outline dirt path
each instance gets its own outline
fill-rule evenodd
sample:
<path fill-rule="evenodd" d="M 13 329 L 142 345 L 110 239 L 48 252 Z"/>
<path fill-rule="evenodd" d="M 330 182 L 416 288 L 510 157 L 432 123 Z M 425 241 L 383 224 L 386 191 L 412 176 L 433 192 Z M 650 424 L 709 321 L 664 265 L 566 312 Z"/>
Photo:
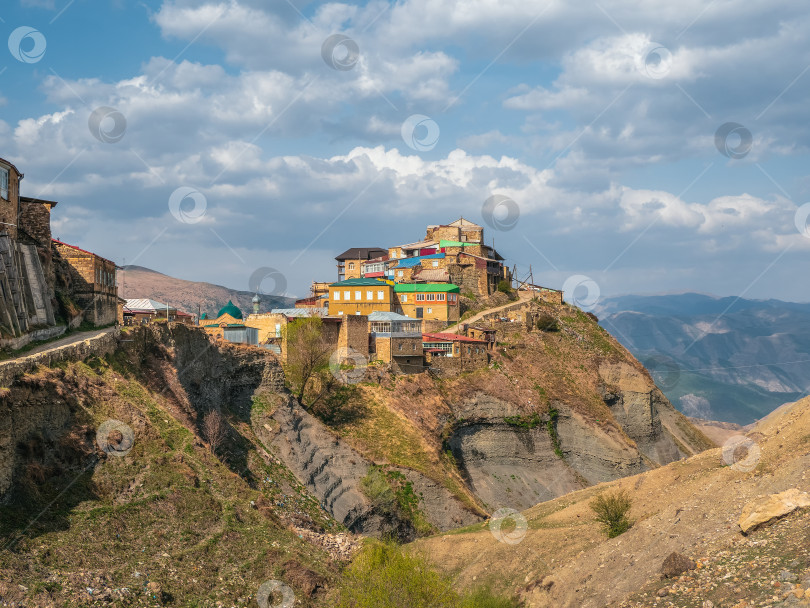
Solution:
<path fill-rule="evenodd" d="M 113 326 L 102 329 L 76 333 L 54 341 L 43 344 L 21 354 L 17 358 L 21 358 L 41 353 L 68 345 L 97 337 L 116 330 L 117 329 Z"/>
<path fill-rule="evenodd" d="M 493 313 L 519 303 L 529 301 L 533 297 L 534 293 L 530 291 L 518 291 L 519 300 L 515 301 L 511 301 L 506 304 L 497 307 L 484 310 L 478 313 L 474 316 L 444 330 L 442 333 L 450 333 L 455 334 L 459 332 L 463 323 L 464 324 L 473 325 L 486 315 Z"/>

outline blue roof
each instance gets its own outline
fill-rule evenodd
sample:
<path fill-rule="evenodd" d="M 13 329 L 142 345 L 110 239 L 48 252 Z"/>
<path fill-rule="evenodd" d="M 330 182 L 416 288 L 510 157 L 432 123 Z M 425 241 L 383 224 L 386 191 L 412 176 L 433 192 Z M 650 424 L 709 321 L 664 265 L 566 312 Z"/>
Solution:
<path fill-rule="evenodd" d="M 398 260 L 398 263 L 395 269 L 413 267 L 419 265 L 423 259 L 443 259 L 446 254 L 444 253 L 438 253 L 421 256 L 416 256 L 402 259 Z"/>
<path fill-rule="evenodd" d="M 270 310 L 271 314 L 282 314 L 288 317 L 293 317 L 298 318 L 314 316 L 326 316 L 327 310 L 324 308 L 306 307 L 308 308 L 278 308 Z"/>

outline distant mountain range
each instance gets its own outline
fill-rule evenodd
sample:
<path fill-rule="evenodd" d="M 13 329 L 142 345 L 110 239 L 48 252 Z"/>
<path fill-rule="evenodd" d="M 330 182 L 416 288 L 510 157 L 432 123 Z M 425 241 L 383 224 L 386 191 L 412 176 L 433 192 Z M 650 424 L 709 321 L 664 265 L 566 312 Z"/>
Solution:
<path fill-rule="evenodd" d="M 625 296 L 603 299 L 595 311 L 601 324 L 650 369 L 658 385 L 674 405 L 689 416 L 747 424 L 766 415 L 783 403 L 796 400 L 810 392 L 810 304 L 794 303 L 771 300 L 762 301 L 687 293 L 676 295 L 646 296 Z"/>
<path fill-rule="evenodd" d="M 118 273 L 119 295 L 123 298 L 129 299 L 140 298 L 151 298 L 197 316 L 198 310 L 213 317 L 230 300 L 240 308 L 246 316 L 253 310 L 252 298 L 256 294 L 246 291 L 240 291 L 204 282 L 189 281 L 172 277 L 150 269 L 138 266 L 126 266 Z M 266 312 L 273 308 L 287 307 L 293 305 L 295 299 L 277 296 L 261 295 L 260 312 Z"/>

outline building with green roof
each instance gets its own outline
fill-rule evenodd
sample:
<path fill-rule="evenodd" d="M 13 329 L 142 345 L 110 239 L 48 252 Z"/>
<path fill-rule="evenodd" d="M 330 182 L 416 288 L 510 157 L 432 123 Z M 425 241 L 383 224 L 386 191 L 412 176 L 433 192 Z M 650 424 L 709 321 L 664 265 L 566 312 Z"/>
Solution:
<path fill-rule="evenodd" d="M 217 315 L 217 320 L 218 320 L 225 315 L 229 315 L 231 317 L 236 320 L 242 320 L 243 316 L 242 312 L 230 299 L 227 304 L 222 308 L 220 310 Z"/>

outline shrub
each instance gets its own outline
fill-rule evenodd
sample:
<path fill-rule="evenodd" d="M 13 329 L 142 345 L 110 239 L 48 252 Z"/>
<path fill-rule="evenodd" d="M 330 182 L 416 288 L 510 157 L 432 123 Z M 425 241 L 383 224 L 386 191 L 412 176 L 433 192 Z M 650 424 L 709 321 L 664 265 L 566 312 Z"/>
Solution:
<path fill-rule="evenodd" d="M 598 316 L 591 312 L 586 312 L 585 315 L 593 321 L 598 323 Z"/>
<path fill-rule="evenodd" d="M 559 326 L 557 320 L 551 315 L 547 313 L 542 313 L 537 316 L 536 325 L 537 329 L 542 331 L 549 332 L 554 332 L 559 330 Z"/>
<path fill-rule="evenodd" d="M 634 523 L 628 519 L 627 515 L 632 503 L 630 496 L 626 491 L 622 490 L 609 493 L 603 493 L 596 497 L 590 504 L 591 509 L 596 513 L 596 521 L 602 524 L 608 537 L 613 538 L 629 530 Z"/>
<path fill-rule="evenodd" d="M 371 541 L 358 555 L 353 562 L 344 572 L 335 607 L 340 608 L 513 608 L 518 605 L 510 599 L 498 597 L 485 588 L 475 590 L 463 597 L 454 591 L 451 579 L 435 571 L 424 557 L 404 552 L 397 544 Z"/>
<path fill-rule="evenodd" d="M 512 287 L 510 281 L 506 280 L 502 280 L 498 283 L 497 290 L 500 292 L 508 294 L 512 292 Z"/>

